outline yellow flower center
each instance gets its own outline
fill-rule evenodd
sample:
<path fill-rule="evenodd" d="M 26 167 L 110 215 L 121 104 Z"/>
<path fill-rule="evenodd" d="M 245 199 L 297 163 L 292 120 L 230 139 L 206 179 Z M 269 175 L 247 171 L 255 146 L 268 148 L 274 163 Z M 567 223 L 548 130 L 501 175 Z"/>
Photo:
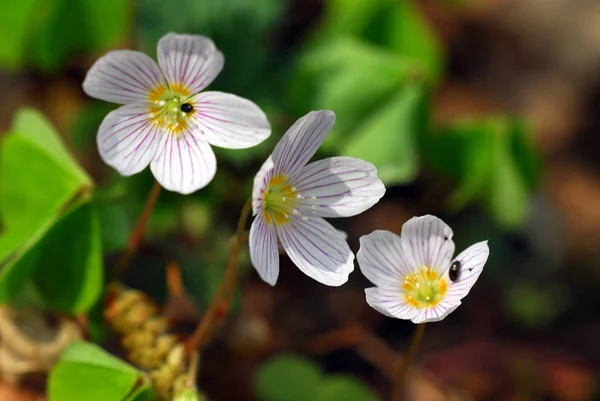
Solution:
<path fill-rule="evenodd" d="M 194 107 L 187 103 L 191 93 L 181 84 L 173 84 L 169 86 L 161 86 L 152 90 L 149 96 L 149 100 L 154 104 L 150 108 L 149 112 L 153 123 L 159 125 L 162 129 L 175 134 L 181 134 L 187 126 L 190 114 L 194 113 Z M 183 107 L 184 103 L 188 105 Z"/>
<path fill-rule="evenodd" d="M 284 175 L 277 175 L 271 178 L 263 195 L 262 202 L 262 209 L 265 219 L 268 224 L 276 223 L 283 224 L 289 221 L 290 216 L 298 216 L 305 220 L 308 219 L 298 210 L 298 206 L 305 205 L 313 212 L 317 209 L 317 205 L 313 202 L 317 200 L 314 196 L 308 199 L 302 196 L 295 187 L 290 184 Z M 310 202 L 310 206 L 306 204 Z"/>
<path fill-rule="evenodd" d="M 416 308 L 420 309 L 432 307 L 438 304 L 444 297 L 448 288 L 448 284 L 444 278 L 428 266 L 422 266 L 410 274 L 405 276 L 402 286 L 404 293 L 405 301 Z"/>

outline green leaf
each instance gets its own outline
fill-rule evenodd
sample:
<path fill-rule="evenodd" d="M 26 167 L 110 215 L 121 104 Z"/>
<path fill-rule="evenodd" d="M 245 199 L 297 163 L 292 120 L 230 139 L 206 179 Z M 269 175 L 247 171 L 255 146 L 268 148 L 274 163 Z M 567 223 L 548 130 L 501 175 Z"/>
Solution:
<path fill-rule="evenodd" d="M 79 190 L 78 182 L 72 175 L 66 174 L 64 168 L 56 162 L 36 144 L 25 138 L 15 135 L 9 135 L 4 139 L 0 153 L 0 214 L 3 218 L 4 230 L 0 235 L 0 263 L 6 264 L 0 271 L 0 303 L 6 302 L 15 295 L 31 273 L 37 255 L 25 255 L 55 222 L 66 204 L 75 198 Z"/>
<path fill-rule="evenodd" d="M 460 120 L 438 131 L 424 135 L 421 139 L 422 152 L 432 166 L 451 179 L 456 182 L 456 189 L 449 200 L 450 206 L 455 209 L 460 208 L 476 200 L 482 202 L 500 226 L 511 229 L 518 227 L 528 217 L 531 194 L 538 182 L 541 168 L 539 156 L 530 142 L 530 132 L 522 119 L 502 116 L 489 116 L 484 118 Z"/>
<path fill-rule="evenodd" d="M 378 401 L 379 399 L 371 389 L 358 380 L 350 376 L 330 376 L 320 384 L 314 401 Z"/>
<path fill-rule="evenodd" d="M 110 355 L 94 344 L 83 342 L 73 344 L 63 352 L 59 361 L 51 371 L 48 383 L 48 396 L 51 401 L 77 401 L 81 400 L 92 401 L 116 401 L 133 399 L 148 387 L 148 382 L 144 375 L 131 366 Z"/>
<path fill-rule="evenodd" d="M 443 73 L 444 65 L 444 56 L 442 48 L 431 28 L 412 0 L 406 0 L 400 1 L 392 0 L 395 6 L 389 16 L 389 45 L 395 50 L 407 58 L 413 59 L 420 65 L 423 76 L 429 77 L 433 80 L 438 80 Z"/>
<path fill-rule="evenodd" d="M 258 397 L 263 401 L 298 401 L 315 400 L 318 386 L 321 380 L 321 373 L 318 365 L 307 359 L 298 356 L 290 355 L 283 355 L 272 358 L 260 367 L 255 378 L 255 386 Z"/>
<path fill-rule="evenodd" d="M 344 136 L 354 125 L 378 109 L 381 103 L 387 100 L 402 87 L 403 83 L 410 79 L 414 71 L 414 65 L 401 57 L 384 49 L 378 48 L 364 41 L 348 37 L 335 37 L 330 40 L 323 41 L 311 46 L 304 51 L 288 87 L 289 102 L 298 114 L 305 114 L 307 109 L 333 109 L 338 117 L 334 131 L 331 136 Z"/>
<path fill-rule="evenodd" d="M 53 129 L 39 113 L 28 109 L 18 112 L 13 124 L 15 131 L 4 138 L 0 152 L 0 217 L 2 218 L 3 230 L 0 235 L 0 303 L 6 302 L 16 295 L 34 270 L 36 262 L 41 256 L 39 252 L 41 248 L 35 248 L 36 243 L 42 239 L 47 231 L 59 220 L 61 215 L 88 197 L 92 184 L 89 178 L 64 148 Z"/>
<path fill-rule="evenodd" d="M 12 122 L 11 131 L 19 135 L 29 138 L 44 149 L 57 163 L 63 165 L 65 170 L 69 172 L 79 180 L 79 184 L 83 186 L 91 186 L 92 182 L 90 178 L 64 146 L 54 128 L 41 112 L 31 108 L 23 108 L 18 110 Z"/>
<path fill-rule="evenodd" d="M 70 212 L 54 225 L 41 242 L 36 245 L 38 257 L 34 277 L 35 283 L 40 294 L 51 308 L 73 314 L 82 313 L 91 308 L 100 296 L 103 285 L 103 271 L 101 243 L 98 221 L 95 212 L 89 204 L 85 204 Z M 68 244 L 68 252 L 65 252 L 65 244 Z"/>
<path fill-rule="evenodd" d="M 17 68 L 21 65 L 24 52 L 26 47 L 31 24 L 32 20 L 31 16 L 39 0 L 23 0 L 19 1 L 3 1 L 0 5 L 0 36 L 2 40 L 0 43 L 0 66 L 13 69 Z"/>
<path fill-rule="evenodd" d="M 366 160 L 373 163 L 378 169 L 378 176 L 388 185 L 403 183 L 413 179 L 417 171 L 417 163 L 414 139 L 417 132 L 424 129 L 424 123 L 422 109 L 424 96 L 420 85 L 412 85 L 406 87 L 393 97 L 368 119 L 356 127 L 352 136 L 347 140 L 338 145 L 341 154 Z"/>
<path fill-rule="evenodd" d="M 340 0 L 326 0 L 322 26 L 315 33 L 316 42 L 334 36 L 340 36 L 360 38 L 409 60 L 414 64 L 421 77 L 433 82 L 439 79 L 443 71 L 443 55 L 442 48 L 435 35 L 418 9 L 411 0 L 356 0 L 352 1 Z"/>

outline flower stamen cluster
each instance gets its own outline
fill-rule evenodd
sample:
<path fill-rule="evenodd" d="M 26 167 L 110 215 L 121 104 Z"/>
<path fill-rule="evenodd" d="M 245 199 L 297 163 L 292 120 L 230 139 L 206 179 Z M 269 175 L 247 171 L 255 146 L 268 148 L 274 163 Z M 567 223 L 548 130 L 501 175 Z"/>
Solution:
<path fill-rule="evenodd" d="M 440 275 L 434 270 L 427 266 L 421 266 L 413 273 L 405 276 L 402 286 L 406 302 L 416 308 L 421 309 L 435 306 L 443 299 L 446 294 L 448 285 L 446 279 Z"/>

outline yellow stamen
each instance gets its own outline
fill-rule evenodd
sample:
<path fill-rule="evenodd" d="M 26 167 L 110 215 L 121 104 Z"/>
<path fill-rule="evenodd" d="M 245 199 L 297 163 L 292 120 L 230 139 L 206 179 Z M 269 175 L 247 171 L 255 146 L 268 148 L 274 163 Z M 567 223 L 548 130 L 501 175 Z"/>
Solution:
<path fill-rule="evenodd" d="M 194 109 L 187 113 L 181 110 L 181 105 L 187 102 L 191 93 L 182 83 L 176 83 L 169 86 L 164 85 L 155 88 L 150 91 L 147 99 L 153 104 L 149 109 L 149 116 L 154 124 L 158 125 L 165 131 L 175 134 L 181 134 L 187 127 L 187 117 L 196 110 Z"/>
<path fill-rule="evenodd" d="M 427 266 L 422 266 L 410 274 L 405 277 L 402 285 L 406 302 L 416 308 L 420 309 L 433 307 L 439 303 L 445 296 L 448 288 L 447 282 L 443 276 L 438 274 L 436 271 Z"/>
<path fill-rule="evenodd" d="M 267 223 L 271 224 L 274 222 L 278 224 L 285 224 L 289 219 L 290 215 L 297 213 L 296 205 L 297 195 L 298 195 L 294 187 L 288 183 L 284 175 L 278 175 L 271 178 L 264 193 L 262 203 L 264 216 Z"/>

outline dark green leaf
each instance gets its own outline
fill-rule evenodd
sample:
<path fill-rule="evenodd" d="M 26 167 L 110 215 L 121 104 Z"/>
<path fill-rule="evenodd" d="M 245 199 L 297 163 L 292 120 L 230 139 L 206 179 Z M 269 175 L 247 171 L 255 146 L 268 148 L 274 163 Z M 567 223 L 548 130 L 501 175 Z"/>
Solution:
<path fill-rule="evenodd" d="M 521 225 L 528 215 L 531 192 L 535 189 L 540 172 L 539 157 L 530 143 L 529 132 L 521 119 L 501 116 L 490 116 L 482 119 L 458 121 L 437 132 L 424 135 L 421 139 L 422 152 L 432 166 L 455 182 L 457 187 L 450 199 L 450 205 L 454 208 L 464 207 L 467 203 L 477 200 L 482 202 L 498 223 L 507 228 L 514 228 Z"/>
<path fill-rule="evenodd" d="M 98 221 L 95 212 L 88 203 L 79 207 L 62 217 L 36 246 L 39 257 L 36 263 L 34 279 L 40 294 L 51 308 L 73 314 L 85 312 L 94 305 L 101 293 L 103 282 L 103 273 L 101 243 Z"/>
<path fill-rule="evenodd" d="M 263 401 L 297 401 L 316 400 L 317 389 L 321 380 L 321 373 L 318 365 L 307 359 L 298 356 L 290 355 L 282 355 L 273 358 L 261 366 L 255 378 L 255 385 L 258 397 Z"/>
<path fill-rule="evenodd" d="M 338 376 L 328 376 L 319 386 L 316 397 L 313 401 L 378 401 L 379 399 L 371 389 L 358 380 L 350 376 Z"/>

